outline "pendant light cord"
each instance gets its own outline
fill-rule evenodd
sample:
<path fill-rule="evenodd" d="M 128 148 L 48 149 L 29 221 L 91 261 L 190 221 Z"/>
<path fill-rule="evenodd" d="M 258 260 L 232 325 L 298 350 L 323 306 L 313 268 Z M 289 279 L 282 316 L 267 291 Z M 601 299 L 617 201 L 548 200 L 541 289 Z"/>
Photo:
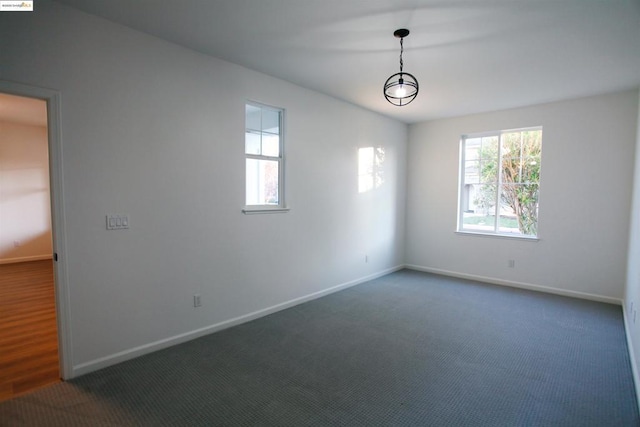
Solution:
<path fill-rule="evenodd" d="M 401 48 L 400 55 L 400 73 L 402 73 L 403 69 L 403 38 L 400 38 L 400 44 Z"/>

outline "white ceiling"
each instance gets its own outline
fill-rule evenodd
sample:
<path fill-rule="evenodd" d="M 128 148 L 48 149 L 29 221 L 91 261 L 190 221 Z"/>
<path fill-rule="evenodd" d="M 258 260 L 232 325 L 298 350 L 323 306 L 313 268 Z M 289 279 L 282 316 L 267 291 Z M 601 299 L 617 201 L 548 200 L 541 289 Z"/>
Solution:
<path fill-rule="evenodd" d="M 62 3 L 213 56 L 316 90 L 409 123 L 430 119 L 509 108 L 621 90 L 640 86 L 640 0 L 180 0 L 57 0 Z M 399 40 L 392 35 L 397 28 L 408 28 L 412 32 L 404 41 L 404 70 L 416 76 L 420 84 L 420 94 L 412 104 L 401 108 L 389 104 L 382 95 L 382 86 L 387 77 L 399 71 Z"/>

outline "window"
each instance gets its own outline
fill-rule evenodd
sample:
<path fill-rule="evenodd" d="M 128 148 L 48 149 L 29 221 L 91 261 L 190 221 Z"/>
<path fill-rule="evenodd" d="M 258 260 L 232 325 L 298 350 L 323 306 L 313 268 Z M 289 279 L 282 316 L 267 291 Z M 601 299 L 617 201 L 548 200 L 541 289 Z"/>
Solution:
<path fill-rule="evenodd" d="M 479 135 L 465 135 L 461 139 L 460 190 L 458 225 L 458 231 L 525 237 L 537 237 L 539 188 L 542 140 L 542 128 L 529 128 L 514 130 L 502 131 Z"/>
<path fill-rule="evenodd" d="M 245 173 L 246 183 L 245 202 L 246 206 L 244 212 L 263 212 L 284 210 L 283 134 L 283 120 L 284 110 L 255 103 L 247 103 L 245 109 Z"/>

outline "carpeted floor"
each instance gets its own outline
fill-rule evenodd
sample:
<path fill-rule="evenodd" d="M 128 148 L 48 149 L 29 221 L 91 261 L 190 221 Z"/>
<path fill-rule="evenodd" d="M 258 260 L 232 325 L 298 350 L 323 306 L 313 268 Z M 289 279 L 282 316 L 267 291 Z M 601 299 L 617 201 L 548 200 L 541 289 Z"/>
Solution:
<path fill-rule="evenodd" d="M 9 426 L 381 426 L 640 426 L 620 307 L 612 305 L 454 279 L 404 269 L 378 279 L 212 335 L 126 362 L 16 399 L 0 403 L 0 425 Z"/>

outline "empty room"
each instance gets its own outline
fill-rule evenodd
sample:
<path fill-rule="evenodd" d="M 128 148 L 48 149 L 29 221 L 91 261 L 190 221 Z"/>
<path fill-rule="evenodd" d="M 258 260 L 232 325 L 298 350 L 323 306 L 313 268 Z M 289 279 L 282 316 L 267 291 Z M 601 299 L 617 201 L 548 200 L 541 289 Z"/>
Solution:
<path fill-rule="evenodd" d="M 0 426 L 639 426 L 640 304 L 640 3 L 637 0 L 0 0 Z M 19 283 L 4 268 L 26 269 L 33 261 L 16 234 L 35 213 L 15 207 L 37 192 L 46 212 L 42 260 L 49 276 Z M 41 171 L 38 184 L 26 180 L 7 152 L 33 155 L 35 150 L 11 129 L 38 127 Z M 47 312 L 48 326 L 15 315 L 19 304 L 8 297 L 20 293 L 20 312 Z M 40 354 L 31 339 L 48 331 L 51 339 Z M 41 298 L 29 286 L 52 295 L 48 308 L 35 308 Z M 40 117 L 21 107 L 32 102 L 41 106 Z M 27 380 L 26 375 L 53 374 L 43 381 Z"/>

